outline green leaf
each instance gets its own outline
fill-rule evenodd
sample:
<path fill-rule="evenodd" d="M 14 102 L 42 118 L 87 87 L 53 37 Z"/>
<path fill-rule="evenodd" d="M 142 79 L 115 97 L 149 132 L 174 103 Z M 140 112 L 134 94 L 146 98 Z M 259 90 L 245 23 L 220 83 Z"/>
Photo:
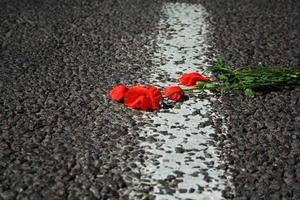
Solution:
<path fill-rule="evenodd" d="M 196 85 L 200 88 L 204 88 L 206 84 L 205 82 L 199 81 L 195 83 L 197 84 Z"/>
<path fill-rule="evenodd" d="M 254 97 L 255 99 L 255 94 L 253 90 L 249 88 L 245 88 L 247 89 L 244 89 L 244 92 L 246 96 L 253 99 Z"/>
<path fill-rule="evenodd" d="M 255 77 L 247 76 L 242 77 L 243 80 L 249 82 L 253 82 L 255 79 Z"/>
<path fill-rule="evenodd" d="M 217 85 L 213 83 L 207 83 L 204 85 L 204 89 L 211 90 L 212 90 L 216 89 Z"/>
<path fill-rule="evenodd" d="M 228 77 L 226 75 L 222 74 L 220 75 L 218 75 L 218 79 L 222 81 L 227 81 L 228 79 Z"/>

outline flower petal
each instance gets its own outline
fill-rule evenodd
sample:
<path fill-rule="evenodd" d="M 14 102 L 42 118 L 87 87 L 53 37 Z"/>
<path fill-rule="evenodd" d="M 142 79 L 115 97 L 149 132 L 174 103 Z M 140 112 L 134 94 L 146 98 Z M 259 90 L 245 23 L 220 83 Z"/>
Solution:
<path fill-rule="evenodd" d="M 150 109 L 151 108 L 151 104 L 149 100 L 148 95 L 147 89 L 141 86 L 133 86 L 129 88 L 125 95 L 124 99 L 124 103 L 127 107 L 135 109 L 140 109 L 145 111 Z"/>
<path fill-rule="evenodd" d="M 149 100 L 151 105 L 151 109 L 154 110 L 159 110 L 160 108 L 160 103 L 162 99 L 162 95 L 159 89 L 153 86 L 149 86 L 147 89 Z"/>
<path fill-rule="evenodd" d="M 182 76 L 179 78 L 179 82 L 183 85 L 188 86 L 192 86 L 196 85 L 196 82 L 200 81 L 204 82 L 208 82 L 209 80 L 208 78 L 196 72 L 193 72 L 186 74 Z"/>
<path fill-rule="evenodd" d="M 176 101 L 180 101 L 183 98 L 184 94 L 183 89 L 182 91 L 181 87 L 177 86 L 171 86 L 166 88 L 165 87 L 163 94 L 168 97 L 168 99 Z"/>
<path fill-rule="evenodd" d="M 109 94 L 112 99 L 118 102 L 121 102 L 122 101 L 127 90 L 126 86 L 124 85 L 119 85 L 117 86 L 116 86 L 111 90 Z"/>

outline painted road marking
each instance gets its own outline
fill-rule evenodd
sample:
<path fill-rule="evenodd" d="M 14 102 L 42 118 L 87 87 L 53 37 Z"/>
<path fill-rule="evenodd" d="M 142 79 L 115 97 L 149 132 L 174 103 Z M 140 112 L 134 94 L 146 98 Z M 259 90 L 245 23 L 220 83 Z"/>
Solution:
<path fill-rule="evenodd" d="M 211 199 L 213 200 L 222 199 L 222 193 L 229 178 L 222 169 L 217 168 L 222 164 L 217 155 L 218 151 L 214 146 L 214 142 L 210 135 L 216 132 L 211 123 L 216 113 L 212 113 L 211 101 L 216 98 L 211 94 L 205 94 L 199 98 L 192 97 L 188 100 L 182 103 L 177 103 L 173 109 L 163 109 L 156 113 L 145 113 L 138 121 L 146 124 L 140 128 L 140 135 L 148 139 L 141 143 L 149 157 L 142 169 L 142 180 L 152 185 L 154 189 L 153 194 L 157 199 Z M 209 47 L 207 36 L 209 26 L 206 20 L 207 12 L 201 5 L 181 3 L 167 3 L 164 7 L 164 16 L 159 25 L 159 34 L 157 39 L 158 49 L 155 57 L 158 67 L 153 71 L 153 75 L 148 83 L 162 88 L 166 86 L 177 85 L 180 74 L 194 71 L 203 72 L 207 65 L 208 59 L 206 55 Z"/>

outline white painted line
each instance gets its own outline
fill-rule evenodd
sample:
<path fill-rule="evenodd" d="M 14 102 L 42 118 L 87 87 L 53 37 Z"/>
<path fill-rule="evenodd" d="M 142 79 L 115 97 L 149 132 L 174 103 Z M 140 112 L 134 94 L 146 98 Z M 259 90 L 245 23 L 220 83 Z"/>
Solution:
<path fill-rule="evenodd" d="M 217 167 L 222 163 L 218 158 L 216 149 L 213 145 L 213 140 L 209 135 L 216 132 L 209 122 L 216 113 L 212 113 L 211 102 L 214 98 L 213 94 L 208 94 L 201 98 L 193 97 L 182 103 L 177 103 L 173 109 L 161 110 L 156 113 L 145 113 L 142 118 L 137 120 L 141 122 L 146 122 L 145 126 L 140 128 L 140 135 L 149 139 L 141 144 L 150 158 L 142 169 L 142 179 L 146 182 L 150 182 L 154 189 L 153 194 L 158 200 L 187 199 L 200 199 L 215 200 L 222 199 L 222 191 L 225 187 L 227 179 L 224 179 L 225 172 Z M 164 9 L 164 16 L 159 25 L 160 32 L 157 39 L 158 47 L 158 52 L 154 55 L 157 62 L 158 68 L 154 70 L 153 75 L 149 80 L 149 84 L 163 88 L 166 86 L 178 85 L 178 78 L 180 74 L 189 72 L 196 71 L 201 73 L 207 65 L 208 59 L 206 55 L 209 45 L 207 41 L 208 25 L 205 19 L 207 13 L 201 5 L 181 3 L 166 3 Z M 154 142 L 150 142 L 149 138 L 153 138 Z"/>

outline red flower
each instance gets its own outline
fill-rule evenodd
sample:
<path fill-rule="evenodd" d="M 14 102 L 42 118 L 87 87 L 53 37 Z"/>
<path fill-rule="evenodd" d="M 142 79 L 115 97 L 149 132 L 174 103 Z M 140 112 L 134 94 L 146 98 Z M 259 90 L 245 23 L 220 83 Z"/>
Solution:
<path fill-rule="evenodd" d="M 111 98 L 116 101 L 119 102 L 121 102 L 122 101 L 127 90 L 127 89 L 125 85 L 118 85 L 120 86 L 115 86 L 110 92 L 110 94 L 109 92 Z"/>
<path fill-rule="evenodd" d="M 159 110 L 160 108 L 160 103 L 162 99 L 162 95 L 159 89 L 153 86 L 149 86 L 147 89 L 149 98 L 151 104 L 151 108 L 149 109 L 154 110 Z"/>
<path fill-rule="evenodd" d="M 172 86 L 165 88 L 164 92 L 162 93 L 166 96 L 171 100 L 177 101 L 181 100 L 184 95 L 184 93 L 182 89 L 180 88 L 182 87 L 176 86 Z"/>
<path fill-rule="evenodd" d="M 186 74 L 184 75 L 179 78 L 180 83 L 183 85 L 188 86 L 192 86 L 196 85 L 196 82 L 200 81 L 204 82 L 208 82 L 210 80 L 207 77 L 203 76 L 200 74 L 196 72 L 192 72 L 188 74 Z"/>
<path fill-rule="evenodd" d="M 128 90 L 125 95 L 124 100 L 125 105 L 130 108 L 136 109 L 140 109 L 145 111 L 148 110 L 158 110 L 160 107 L 160 103 L 162 99 L 162 96 L 160 92 L 156 87 L 152 86 L 147 87 L 139 86 L 133 86 L 128 89 Z"/>

